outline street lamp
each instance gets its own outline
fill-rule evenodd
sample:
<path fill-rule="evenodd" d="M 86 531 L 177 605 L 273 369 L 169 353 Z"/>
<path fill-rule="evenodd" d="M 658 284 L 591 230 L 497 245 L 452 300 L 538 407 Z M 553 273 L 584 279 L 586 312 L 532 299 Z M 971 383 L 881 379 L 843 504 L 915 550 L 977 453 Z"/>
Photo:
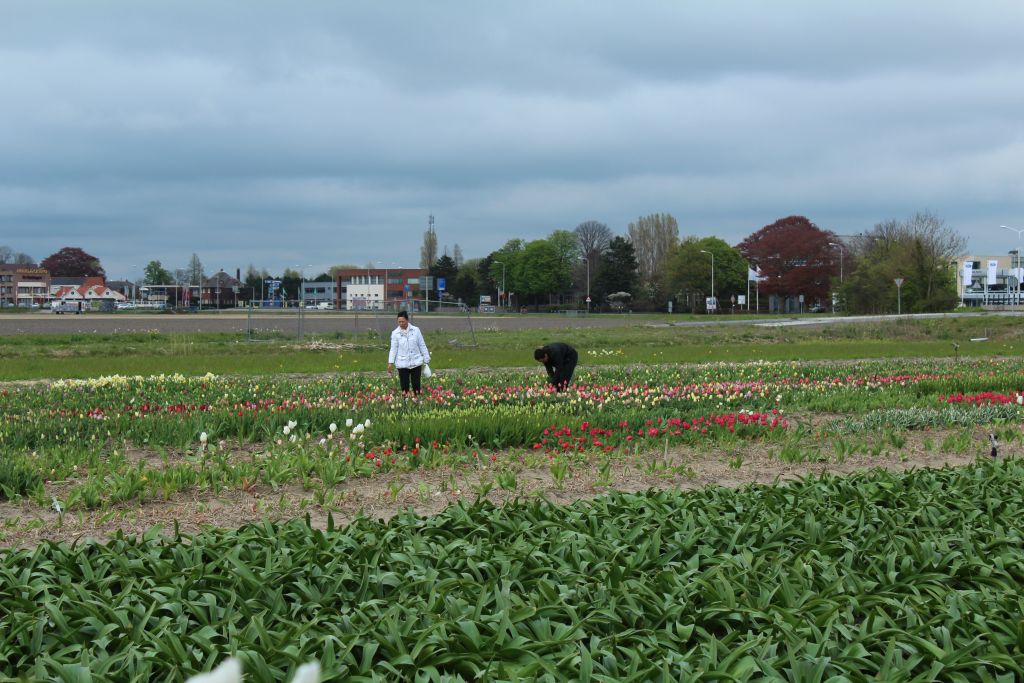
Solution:
<path fill-rule="evenodd" d="M 379 268 L 385 270 L 385 274 L 383 279 L 383 283 L 381 305 L 381 310 L 387 311 L 387 273 L 386 268 L 383 262 L 377 260 L 376 264 Z"/>
<path fill-rule="evenodd" d="M 1020 240 L 1022 235 L 1024 235 L 1024 229 L 1019 229 L 1010 227 L 1005 225 L 1001 225 L 1000 228 L 1009 230 L 1018 234 L 1018 239 Z"/>
<path fill-rule="evenodd" d="M 1011 297 L 1010 301 L 1019 305 L 1021 279 L 1019 249 L 1013 249 L 1008 251 L 1010 257 L 1010 271 L 1016 282 L 1016 286 L 1015 290 L 1011 290 L 1009 286 L 1009 275 L 1007 278 L 1007 290 L 1008 294 L 1016 293 L 1016 297 Z"/>
<path fill-rule="evenodd" d="M 499 305 L 501 305 L 502 301 L 505 291 L 505 262 L 495 260 L 491 262 L 494 264 L 500 264 L 502 267 L 502 283 L 501 290 L 499 294 Z"/>
<path fill-rule="evenodd" d="M 587 308 L 587 312 L 589 315 L 591 303 L 590 288 L 590 265 L 589 258 L 583 256 L 582 259 L 586 264 L 586 281 L 587 285 L 586 290 L 587 294 L 586 299 Z"/>
<path fill-rule="evenodd" d="M 717 309 L 717 301 L 715 297 L 714 278 L 714 255 L 712 252 L 705 250 L 700 250 L 701 253 L 707 254 L 711 256 L 711 298 L 715 309 Z"/>
<path fill-rule="evenodd" d="M 301 308 L 305 305 L 304 287 L 304 270 L 306 267 L 313 268 L 312 264 L 306 264 L 305 266 L 301 264 L 293 264 L 292 267 L 297 269 L 300 276 L 297 295 L 297 305 Z"/>
<path fill-rule="evenodd" d="M 383 293 L 382 305 L 384 310 L 387 310 L 388 295 L 389 266 L 379 260 L 377 263 L 385 272 L 384 276 Z M 397 264 L 393 262 L 389 265 L 394 268 Z M 429 292 L 427 296 L 429 302 Z"/>

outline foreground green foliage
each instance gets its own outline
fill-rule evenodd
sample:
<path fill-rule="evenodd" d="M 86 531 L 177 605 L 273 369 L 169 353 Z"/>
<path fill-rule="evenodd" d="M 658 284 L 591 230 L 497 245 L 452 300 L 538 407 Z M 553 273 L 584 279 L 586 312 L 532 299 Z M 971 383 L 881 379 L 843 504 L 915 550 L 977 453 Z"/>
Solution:
<path fill-rule="evenodd" d="M 385 523 L 364 519 L 344 529 L 318 531 L 299 523 L 254 526 L 185 538 L 120 537 L 109 544 L 51 544 L 0 556 L 0 664 L 8 676 L 27 673 L 39 680 L 180 680 L 235 653 L 255 681 L 282 681 L 298 664 L 317 657 L 332 680 L 395 681 L 544 680 L 548 681 L 761 680 L 1014 681 L 1024 675 L 1024 540 L 1018 523 L 1024 513 L 1024 464 L 1008 461 L 965 468 L 808 480 L 783 486 L 616 495 L 561 508 L 533 500 L 498 509 L 484 504 L 453 508 L 428 520 L 406 515 Z"/>

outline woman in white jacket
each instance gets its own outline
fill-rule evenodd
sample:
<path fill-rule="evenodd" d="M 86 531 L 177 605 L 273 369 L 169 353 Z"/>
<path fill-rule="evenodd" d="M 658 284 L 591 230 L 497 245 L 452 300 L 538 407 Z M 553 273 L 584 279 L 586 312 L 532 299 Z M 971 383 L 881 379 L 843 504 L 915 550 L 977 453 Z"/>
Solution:
<path fill-rule="evenodd" d="M 407 311 L 402 311 L 397 314 L 398 327 L 392 332 L 388 363 L 388 372 L 391 373 L 397 367 L 403 394 L 410 391 L 410 379 L 413 394 L 419 395 L 421 388 L 421 374 L 424 365 L 429 363 L 430 355 L 420 330 L 415 326 L 410 324 Z"/>

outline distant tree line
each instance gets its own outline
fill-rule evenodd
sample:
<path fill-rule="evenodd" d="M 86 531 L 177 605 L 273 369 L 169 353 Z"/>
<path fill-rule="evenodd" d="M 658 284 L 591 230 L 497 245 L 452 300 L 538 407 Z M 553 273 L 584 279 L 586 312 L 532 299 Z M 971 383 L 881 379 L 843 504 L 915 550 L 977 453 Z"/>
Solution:
<path fill-rule="evenodd" d="M 437 232 L 431 219 L 420 250 L 420 265 L 436 278 L 446 278 L 444 297 L 475 305 L 483 295 L 504 306 L 529 309 L 586 308 L 596 311 L 629 310 L 666 310 L 703 312 L 713 290 L 720 311 L 738 307 L 742 297 L 756 298 L 762 310 L 794 312 L 816 305 L 856 313 L 895 312 L 898 303 L 894 278 L 902 278 L 901 305 L 905 312 L 947 311 L 958 302 L 954 260 L 965 251 L 966 239 L 936 215 L 922 211 L 905 220 L 888 219 L 853 237 L 821 229 L 804 216 L 787 216 L 761 228 L 733 246 L 715 236 L 680 236 L 678 223 L 671 214 L 649 214 L 629 223 L 623 236 L 596 219 L 583 221 L 572 230 L 556 229 L 545 238 L 528 241 L 514 237 L 486 256 L 465 259 L 458 244 L 440 251 Z M 100 260 L 77 247 L 65 247 L 39 262 L 55 276 L 105 275 Z M 186 266 L 169 271 L 159 260 L 150 261 L 143 269 L 142 285 L 199 285 L 207 276 L 199 256 L 194 253 Z M 284 296 L 296 297 L 303 274 L 289 267 L 277 276 L 250 263 L 241 279 L 253 298 L 265 296 L 265 280 L 279 279 Z M 33 263 L 29 256 L 0 245 L 0 263 Z M 339 265 L 309 278 L 318 281 L 332 281 L 338 271 L 356 266 Z"/>

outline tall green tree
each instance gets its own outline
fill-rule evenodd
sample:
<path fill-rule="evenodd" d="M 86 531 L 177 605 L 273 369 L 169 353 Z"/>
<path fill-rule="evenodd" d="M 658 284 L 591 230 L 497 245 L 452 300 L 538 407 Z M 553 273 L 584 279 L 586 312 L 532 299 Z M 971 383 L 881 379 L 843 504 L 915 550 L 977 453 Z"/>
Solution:
<path fill-rule="evenodd" d="M 746 293 L 747 262 L 737 250 L 717 237 L 707 237 L 700 239 L 689 237 L 678 246 L 668 266 L 670 291 L 679 306 L 695 312 L 705 310 L 707 297 L 711 296 L 713 290 L 718 302 L 718 311 L 727 311 L 738 298 Z"/>
<path fill-rule="evenodd" d="M 300 288 L 302 280 L 300 272 L 291 268 L 286 268 L 280 278 L 281 284 L 282 297 L 286 300 L 298 300 L 300 295 Z"/>
<path fill-rule="evenodd" d="M 528 243 L 515 267 L 517 290 L 512 290 L 521 296 L 525 295 L 535 305 L 550 302 L 551 295 L 557 293 L 564 285 L 565 275 L 564 270 L 566 266 L 557 246 L 551 240 L 541 239 Z"/>
<path fill-rule="evenodd" d="M 521 239 L 516 238 L 508 241 L 501 249 L 488 255 L 480 264 L 481 273 L 485 281 L 489 283 L 488 292 L 493 294 L 500 290 L 504 280 L 505 294 L 512 292 L 522 293 L 526 291 L 525 284 L 520 281 L 522 270 L 520 263 L 526 248 L 526 243 Z"/>
<path fill-rule="evenodd" d="M 252 298 L 257 299 L 266 296 L 266 287 L 265 280 L 270 278 L 269 272 L 265 269 L 257 269 L 253 264 L 249 264 L 244 274 L 243 281 L 243 286 L 250 289 L 252 293 Z"/>
<path fill-rule="evenodd" d="M 574 231 L 560 230 L 555 230 L 548 236 L 547 240 L 557 256 L 557 262 L 555 275 L 556 287 L 549 293 L 558 295 L 568 294 L 574 281 L 574 274 L 579 270 L 580 262 L 580 249 L 577 235 Z"/>
<path fill-rule="evenodd" d="M 631 299 L 636 291 L 638 280 L 638 266 L 634 247 L 631 241 L 621 236 L 616 236 L 610 240 L 608 247 L 601 255 L 600 267 L 596 275 L 592 274 L 594 281 L 592 287 L 592 300 L 602 306 L 608 303 L 608 297 L 613 294 L 624 292 L 629 294 Z"/>
<path fill-rule="evenodd" d="M 172 274 L 164 268 L 159 260 L 152 260 L 144 268 L 144 285 L 170 285 L 175 283 Z"/>
<path fill-rule="evenodd" d="M 481 286 L 481 281 L 478 268 L 480 259 L 472 259 L 464 262 L 458 270 L 450 287 L 450 292 L 453 297 L 471 306 L 476 306 L 479 302 L 480 293 L 487 293 Z"/>
<path fill-rule="evenodd" d="M 451 289 L 458 270 L 453 258 L 446 253 L 437 259 L 428 271 L 430 275 L 435 277 L 435 288 L 437 285 L 437 278 L 444 278 L 446 290 L 442 293 L 439 289 L 431 295 L 441 298 L 445 293 L 449 296 L 454 296 Z"/>

